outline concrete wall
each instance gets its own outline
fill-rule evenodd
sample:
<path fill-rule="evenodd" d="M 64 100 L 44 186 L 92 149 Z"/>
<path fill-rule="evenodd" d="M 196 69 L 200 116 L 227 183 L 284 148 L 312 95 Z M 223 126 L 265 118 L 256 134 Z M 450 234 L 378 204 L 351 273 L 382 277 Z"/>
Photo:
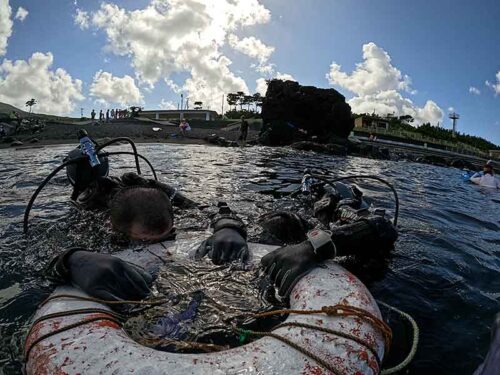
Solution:
<path fill-rule="evenodd" d="M 216 113 L 212 111 L 195 110 L 183 111 L 171 111 L 159 110 L 157 111 L 141 111 L 140 116 L 148 118 L 155 120 L 161 120 L 180 121 L 183 117 L 187 120 L 194 119 L 209 121 L 215 121 Z"/>

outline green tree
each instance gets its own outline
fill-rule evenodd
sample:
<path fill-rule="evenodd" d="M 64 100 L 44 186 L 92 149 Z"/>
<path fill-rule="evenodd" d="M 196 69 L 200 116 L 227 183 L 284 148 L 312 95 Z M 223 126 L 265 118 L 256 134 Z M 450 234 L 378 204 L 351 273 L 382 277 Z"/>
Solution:
<path fill-rule="evenodd" d="M 236 109 L 236 105 L 238 104 L 239 95 L 235 93 L 228 93 L 227 96 L 227 102 L 231 109 L 231 106 L 235 107 L 232 109 Z"/>
<path fill-rule="evenodd" d="M 256 109 L 262 107 L 263 99 L 262 95 L 260 93 L 257 93 L 253 94 L 253 101 L 255 105 L 256 111 L 258 110 Z"/>
<path fill-rule="evenodd" d="M 242 104 L 245 105 L 247 105 L 247 111 L 250 111 L 250 106 L 254 103 L 252 95 L 244 95 L 242 100 Z"/>
<path fill-rule="evenodd" d="M 31 115 L 32 109 L 32 107 L 37 104 L 37 103 L 36 99 L 32 98 L 26 102 L 25 106 L 26 106 L 30 108 L 29 112 Z"/>
<path fill-rule="evenodd" d="M 245 95 L 245 93 L 241 91 L 238 91 L 236 94 L 238 98 L 238 103 L 240 106 L 240 110 L 244 109 L 243 108 L 244 101 Z"/>

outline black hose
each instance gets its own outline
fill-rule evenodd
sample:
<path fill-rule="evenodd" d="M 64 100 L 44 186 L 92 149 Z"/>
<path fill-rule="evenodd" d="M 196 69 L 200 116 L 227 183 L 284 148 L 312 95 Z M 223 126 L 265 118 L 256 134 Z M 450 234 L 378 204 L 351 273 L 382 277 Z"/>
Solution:
<path fill-rule="evenodd" d="M 116 138 L 104 143 L 105 144 L 99 145 L 96 149 L 96 154 L 101 150 L 104 148 L 117 142 L 124 141 L 130 144 L 134 152 L 136 166 L 137 172 L 140 176 L 141 172 L 141 171 L 139 163 L 139 159 L 136 146 L 134 142 L 129 138 L 125 137 L 118 137 L 120 138 Z"/>
<path fill-rule="evenodd" d="M 371 179 L 376 180 L 384 184 L 389 187 L 392 191 L 394 195 L 395 199 L 395 212 L 393 224 L 396 228 L 397 224 L 399 215 L 399 198 L 396 190 L 392 184 L 381 178 L 377 176 L 369 175 L 355 175 L 342 177 L 338 177 L 334 179 L 329 179 L 322 176 L 321 175 L 311 174 L 312 177 L 328 184 L 335 188 L 334 183 L 350 179 Z"/>
<path fill-rule="evenodd" d="M 158 181 L 157 175 L 155 170 L 151 163 L 150 163 L 148 159 L 140 154 L 136 154 L 132 152 L 120 151 L 122 152 L 108 152 L 101 154 L 99 154 L 99 156 L 104 155 L 102 156 L 121 155 L 121 154 L 128 155 L 132 155 L 136 156 L 140 158 L 146 162 L 150 168 L 156 181 Z"/>
<path fill-rule="evenodd" d="M 78 162 L 83 159 L 87 159 L 87 156 L 83 156 L 78 158 L 70 160 L 65 162 L 59 166 L 47 176 L 44 180 L 38 187 L 30 199 L 30 200 L 25 211 L 23 225 L 23 232 L 26 234 L 28 230 L 28 224 L 29 214 L 36 198 L 41 191 L 56 174 L 61 170 L 67 166 Z"/>

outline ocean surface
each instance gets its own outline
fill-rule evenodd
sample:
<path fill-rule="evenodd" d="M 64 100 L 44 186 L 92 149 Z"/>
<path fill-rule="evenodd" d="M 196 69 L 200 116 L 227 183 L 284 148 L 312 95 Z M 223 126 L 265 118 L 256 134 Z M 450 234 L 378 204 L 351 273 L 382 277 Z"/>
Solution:
<path fill-rule="evenodd" d="M 138 145 L 139 151 L 151 161 L 158 173 L 160 180 L 173 185 L 189 197 L 208 206 L 208 211 L 219 201 L 226 201 L 250 226 L 250 239 L 257 237 L 256 223 L 261 215 L 277 209 L 295 208 L 302 203 L 287 197 L 286 193 L 297 188 L 305 168 L 311 168 L 334 177 L 355 174 L 372 174 L 385 178 L 395 186 L 400 196 L 399 238 L 387 268 L 371 272 L 369 267 L 360 269 L 357 275 L 365 282 L 375 298 L 405 311 L 415 318 L 421 329 L 420 347 L 408 373 L 470 374 L 481 362 L 489 346 L 490 329 L 495 313 L 500 310 L 500 193 L 462 182 L 459 170 L 405 162 L 383 161 L 352 157 L 341 158 L 291 150 L 258 147 L 235 149 L 188 145 Z M 59 165 L 72 146 L 55 146 L 25 150 L 0 150 L 0 373 L 11 374 L 21 373 L 23 340 L 37 306 L 50 292 L 50 286 L 43 276 L 43 270 L 51 258 L 68 246 L 86 246 L 95 250 L 113 253 L 123 248 L 123 243 L 110 232 L 108 223 L 103 215 L 79 212 L 68 202 L 71 189 L 63 171 L 43 190 L 36 202 L 30 218 L 30 231 L 26 236 L 21 232 L 25 207 L 32 193 L 48 174 Z M 192 211 L 176 211 L 176 224 L 179 239 L 206 233 L 207 216 Z M 357 183 L 375 205 L 383 207 L 392 213 L 393 199 L 387 188 L 375 182 Z M 129 156 L 113 156 L 111 174 L 118 175 L 133 170 L 133 159 Z M 124 150 L 127 146 L 113 147 L 112 151 Z M 151 175 L 144 164 L 143 174 Z"/>

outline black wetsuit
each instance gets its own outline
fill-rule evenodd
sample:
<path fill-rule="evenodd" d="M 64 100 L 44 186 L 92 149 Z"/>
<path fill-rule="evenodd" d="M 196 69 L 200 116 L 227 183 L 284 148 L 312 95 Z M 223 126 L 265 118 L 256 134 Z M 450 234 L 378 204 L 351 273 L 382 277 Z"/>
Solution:
<path fill-rule="evenodd" d="M 122 175 L 121 178 L 115 177 L 98 177 L 88 186 L 81 192 L 79 192 L 74 200 L 77 205 L 86 209 L 104 209 L 109 208 L 111 202 L 116 193 L 125 188 L 137 186 L 138 187 L 152 187 L 157 188 L 165 192 L 170 199 L 173 205 L 182 208 L 195 207 L 196 203 L 178 192 L 173 187 L 158 181 L 144 178 L 131 171 Z"/>

